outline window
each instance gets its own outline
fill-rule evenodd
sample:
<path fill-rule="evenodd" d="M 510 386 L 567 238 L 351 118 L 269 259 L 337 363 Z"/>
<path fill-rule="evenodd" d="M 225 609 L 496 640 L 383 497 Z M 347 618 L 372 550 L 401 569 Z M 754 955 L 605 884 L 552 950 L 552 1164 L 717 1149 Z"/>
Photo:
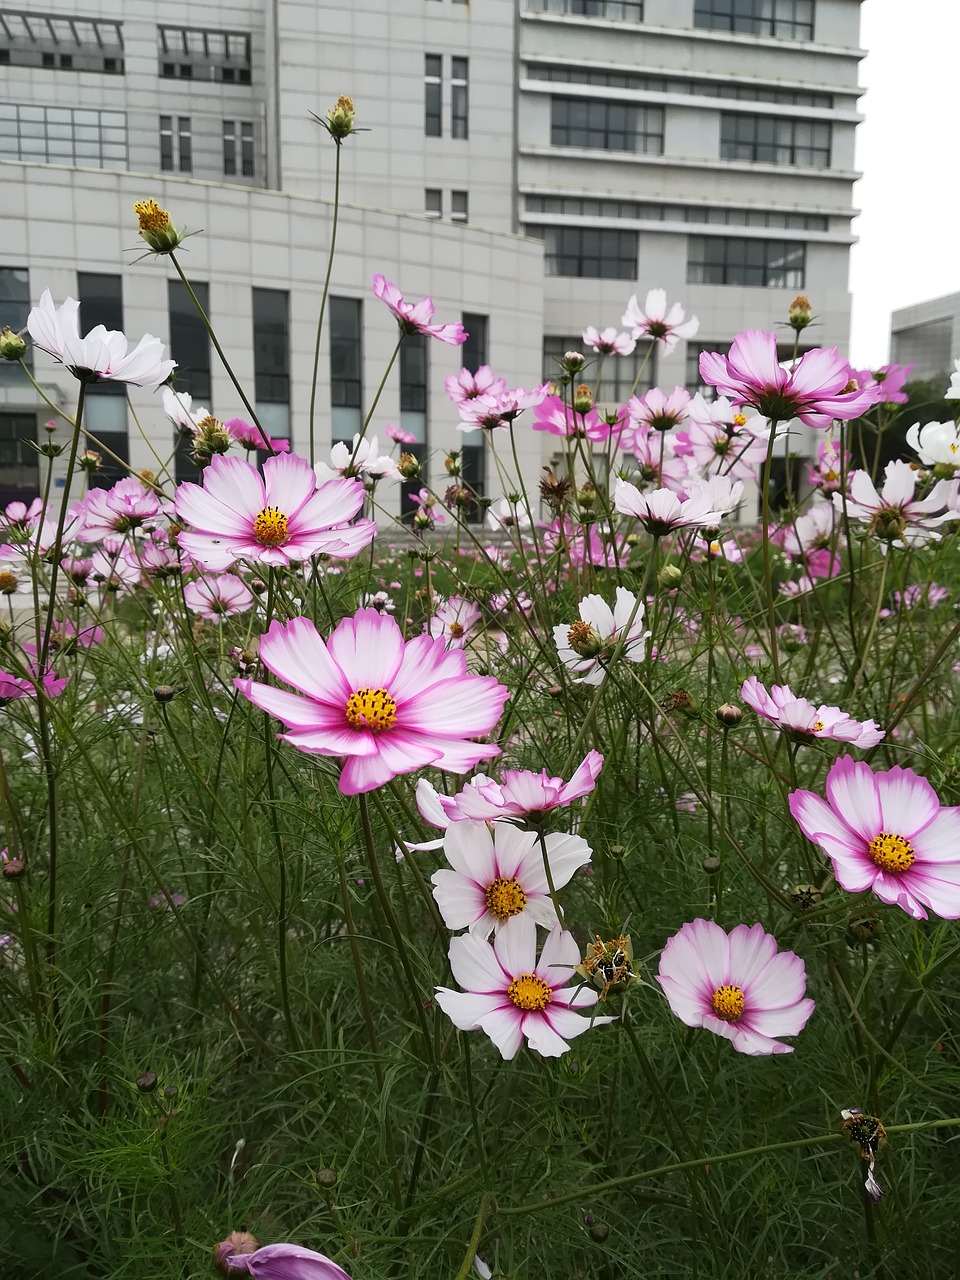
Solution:
<path fill-rule="evenodd" d="M 192 173 L 192 135 L 190 118 L 160 115 L 160 163 L 161 171 L 177 171 L 185 173 Z M 176 119 L 176 132 L 174 132 L 174 123 Z"/>
<path fill-rule="evenodd" d="M 799 289 L 804 287 L 806 246 L 801 243 L 773 240 L 696 236 L 689 237 L 687 283 L 694 283 Z"/>
<path fill-rule="evenodd" d="M 441 55 L 425 54 L 425 136 L 442 137 L 442 59 Z"/>
<path fill-rule="evenodd" d="M 635 281 L 637 277 L 638 232 L 613 229 L 573 227 L 547 227 L 529 230 L 532 235 L 542 236 L 545 242 L 545 269 L 547 275 L 558 276 L 612 279 Z"/>
<path fill-rule="evenodd" d="M 124 112 L 0 103 L 0 159 L 123 170 L 127 168 L 127 141 L 126 116 Z"/>
<path fill-rule="evenodd" d="M 534 12 L 593 17 L 615 21 L 641 22 L 643 18 L 643 0 L 526 0 L 526 10 Z"/>
<path fill-rule="evenodd" d="M 551 102 L 551 145 L 661 154 L 663 150 L 664 114 L 662 107 L 638 104 L 576 98 L 552 97 Z"/>
<path fill-rule="evenodd" d="M 290 440 L 289 294 L 284 290 L 254 288 L 253 293 L 253 344 L 255 395 L 258 416 L 263 427 L 271 436 Z"/>
<path fill-rule="evenodd" d="M 0 412 L 0 505 L 19 499 L 31 500 L 36 497 L 40 487 L 39 480 L 38 455 L 31 446 L 37 442 L 37 422 L 35 414 Z"/>
<path fill-rule="evenodd" d="M 362 426 L 362 302 L 358 299 L 331 297 L 329 317 L 330 327 L 330 363 L 332 439 L 350 441 Z"/>
<path fill-rule="evenodd" d="M 225 176 L 234 176 L 240 173 L 244 176 L 254 176 L 253 122 L 224 121 L 223 123 L 223 167 Z M 238 157 L 238 133 L 240 146 Z"/>
<path fill-rule="evenodd" d="M 202 407 L 210 409 L 211 395 L 211 363 L 209 335 L 183 283 L 179 280 L 169 280 L 168 285 L 168 299 L 170 356 L 178 362 L 173 386 L 178 391 L 188 392 L 192 398 L 192 412 Z M 176 480 L 196 480 L 198 468 L 192 458 L 192 439 L 184 433 L 178 435 L 175 462 Z M 209 287 L 205 282 L 192 281 L 192 286 L 201 305 L 208 316 L 210 312 Z"/>
<path fill-rule="evenodd" d="M 832 94 L 780 86 L 752 83 L 748 80 L 721 81 L 717 80 L 695 80 L 684 77 L 651 74 L 626 70 L 611 71 L 565 64 L 531 63 L 524 68 L 525 77 L 532 80 L 621 88 L 657 93 L 768 102 L 779 104 L 825 109 L 831 109 L 835 102 Z"/>
<path fill-rule="evenodd" d="M 600 372 L 600 385 L 596 385 L 596 364 L 585 373 L 583 380 L 589 383 L 599 395 L 601 403 L 610 405 L 623 403 L 628 399 L 641 368 L 643 373 L 635 391 L 639 395 L 656 385 L 656 361 L 655 350 L 649 350 L 654 344 L 640 342 L 629 357 L 605 357 Z M 566 352 L 571 350 L 584 351 L 581 333 L 573 336 L 545 336 L 543 346 L 543 380 L 554 380 L 558 375 L 560 362 Z M 591 353 L 587 350 L 583 353 L 589 357 Z"/>
<path fill-rule="evenodd" d="M 485 446 L 482 442 L 478 444 L 463 444 L 460 449 L 461 473 L 461 482 L 480 498 L 485 497 L 486 467 L 486 457 Z M 476 502 L 472 500 L 463 513 L 468 523 L 483 523 L 484 509 Z"/>
<path fill-rule="evenodd" d="M 482 366 L 488 364 L 488 342 L 489 320 L 486 315 L 475 313 L 462 313 L 462 324 L 467 333 L 467 338 L 461 349 L 461 357 L 464 367 L 475 373 Z"/>
<path fill-rule="evenodd" d="M 181 78 L 244 84 L 251 84 L 251 41 L 249 33 L 160 26 L 158 30 L 160 75 L 165 78 Z"/>
<path fill-rule="evenodd" d="M 527 195 L 525 202 L 525 215 L 544 214 L 575 217 L 624 219 L 668 222 L 705 223 L 748 227 L 752 226 L 826 232 L 830 221 L 823 215 L 802 214 L 764 209 L 744 209 L 699 205 L 690 206 L 623 200 L 558 196 L 543 196 Z"/>
<path fill-rule="evenodd" d="M 724 112 L 721 116 L 721 158 L 762 163 L 824 168 L 829 168 L 831 149 L 831 127 L 829 123 Z"/>
<path fill-rule="evenodd" d="M 685 361 L 685 387 L 692 395 L 698 393 L 706 400 L 711 401 L 716 397 L 716 387 L 702 381 L 699 367 L 700 355 L 704 352 L 726 352 L 730 345 L 729 339 L 719 342 L 694 345 L 688 342 L 686 346 Z"/>
<path fill-rule="evenodd" d="M 461 57 L 451 57 L 451 137 L 455 139 L 466 139 L 468 135 L 468 59 Z"/>
<path fill-rule="evenodd" d="M 814 0 L 696 0 L 694 12 L 694 27 L 704 28 L 791 40 L 812 40 L 814 32 Z"/>
<path fill-rule="evenodd" d="M 417 458 L 423 463 L 427 460 L 428 351 L 426 335 L 418 333 L 405 338 L 400 346 L 399 362 L 400 396 L 400 425 L 416 437 L 415 442 L 402 447 Z M 416 496 L 427 478 L 423 475 L 403 484 L 401 490 L 401 514 L 411 514 L 417 506 Z"/>
<path fill-rule="evenodd" d="M 425 213 L 427 217 L 438 218 L 442 217 L 442 190 L 438 189 L 425 189 Z"/>
<path fill-rule="evenodd" d="M 31 305 L 28 269 L 19 267 L 0 267 L 0 328 L 8 324 L 13 331 L 18 332 L 25 329 Z M 5 360 L 0 360 L 0 385 L 26 385 L 26 379 L 18 364 Z M 24 360 L 29 368 L 32 363 L 32 346 L 29 342 Z"/>
<path fill-rule="evenodd" d="M 126 403 L 126 387 L 121 383 L 105 382 L 88 385 L 86 394 L 83 424 L 116 458 L 102 452 L 102 465 L 90 478 L 91 487 L 109 488 L 128 473 L 120 463 L 129 461 L 129 446 Z M 77 292 L 80 303 L 79 320 L 81 333 L 85 334 L 99 324 L 110 330 L 123 331 L 122 279 L 120 275 L 80 272 L 77 278 Z"/>
<path fill-rule="evenodd" d="M 468 223 L 468 192 L 464 191 L 451 191 L 451 220 L 455 222 Z"/>
<path fill-rule="evenodd" d="M 27 12 L 0 11 L 0 62 L 13 65 L 119 74 L 124 73 L 122 23 L 108 19 Z"/>

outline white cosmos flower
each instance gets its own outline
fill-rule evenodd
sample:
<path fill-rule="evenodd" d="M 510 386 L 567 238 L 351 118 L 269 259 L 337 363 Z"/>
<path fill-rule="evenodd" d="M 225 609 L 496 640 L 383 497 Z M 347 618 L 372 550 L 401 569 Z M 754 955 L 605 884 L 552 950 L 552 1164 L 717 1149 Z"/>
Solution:
<path fill-rule="evenodd" d="M 176 427 L 185 432 L 195 435 L 198 424 L 210 415 L 208 409 L 203 406 L 192 407 L 192 398 L 189 392 L 175 390 L 167 385 L 162 388 L 162 404 L 164 413 Z"/>
<path fill-rule="evenodd" d="M 951 375 L 951 379 L 949 387 L 945 394 L 944 398 L 948 400 L 953 400 L 960 399 L 960 358 L 955 361 L 955 370 Z"/>
<path fill-rule="evenodd" d="M 323 482 L 338 477 L 367 477 L 371 479 L 397 479 L 399 474 L 396 461 L 388 455 L 380 455 L 377 437 L 361 438 L 359 433 L 354 435 L 352 444 L 339 440 L 331 447 L 330 464 L 318 463 L 315 468 L 319 481 Z"/>
<path fill-rule="evenodd" d="M 906 433 L 906 444 L 917 453 L 924 466 L 950 467 L 952 473 L 960 464 L 960 430 L 954 422 L 929 422 L 922 426 L 919 422 L 912 425 Z"/>
<path fill-rule="evenodd" d="M 588 595 L 579 604 L 580 622 L 554 626 L 554 638 L 561 661 L 581 676 L 577 683 L 598 684 L 603 680 L 605 662 L 609 661 L 629 624 L 621 656 L 630 662 L 642 662 L 645 656 L 645 642 L 651 633 L 643 629 L 644 603 L 638 601 L 636 595 L 622 587 L 618 587 L 613 609 L 598 595 Z"/>
<path fill-rule="evenodd" d="M 60 308 L 56 308 L 49 289 L 43 292 L 39 303 L 29 314 L 27 327 L 34 344 L 58 360 L 80 380 L 87 382 L 114 381 L 154 389 L 165 382 L 176 365 L 175 361 L 163 359 L 163 345 L 159 339 L 146 334 L 132 351 L 123 332 L 107 330 L 103 325 L 96 326 L 82 339 L 79 332 L 79 301 L 68 297 Z"/>

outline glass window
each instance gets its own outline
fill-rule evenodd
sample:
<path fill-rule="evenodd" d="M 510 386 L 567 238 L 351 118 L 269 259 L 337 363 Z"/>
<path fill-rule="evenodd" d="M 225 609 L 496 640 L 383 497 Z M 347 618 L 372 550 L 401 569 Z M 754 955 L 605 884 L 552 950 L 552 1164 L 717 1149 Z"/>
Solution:
<path fill-rule="evenodd" d="M 467 333 L 467 339 L 460 349 L 463 366 L 473 372 L 482 366 L 488 364 L 488 348 L 489 322 L 488 316 L 476 313 L 462 313 L 462 324 Z"/>
<path fill-rule="evenodd" d="M 126 168 L 126 118 L 124 113 L 65 108 L 39 107 L 15 104 L 0 104 L 0 156 L 36 163 L 75 164 L 88 164 L 101 168 Z"/>
<path fill-rule="evenodd" d="M 439 55 L 425 54 L 425 136 L 442 137 L 442 57 Z"/>
<path fill-rule="evenodd" d="M 744 79 L 726 83 L 721 81 L 657 76 L 642 72 L 605 71 L 565 64 L 531 63 L 524 68 L 525 78 L 537 80 L 632 89 L 641 91 L 771 102 L 778 104 L 830 109 L 835 105 L 832 94 L 788 87 L 758 85 Z"/>
<path fill-rule="evenodd" d="M 190 118 L 184 117 L 178 117 L 179 172 L 192 173 L 192 135 Z"/>
<path fill-rule="evenodd" d="M 802 289 L 805 282 L 805 244 L 795 242 L 726 237 L 691 236 L 689 240 L 687 283 Z"/>
<path fill-rule="evenodd" d="M 177 361 L 174 383 L 176 390 L 190 392 L 194 410 L 200 407 L 211 408 L 211 360 L 209 335 L 183 283 L 179 280 L 169 280 L 168 285 L 170 356 Z M 177 480 L 196 479 L 197 468 L 191 457 L 191 439 L 181 435 L 175 460 Z M 205 313 L 210 314 L 209 286 L 204 282 L 191 281 L 192 286 Z"/>
<path fill-rule="evenodd" d="M 468 192 L 464 191 L 451 191 L 451 220 L 457 222 L 464 223 L 468 223 Z"/>
<path fill-rule="evenodd" d="M 485 497 L 486 487 L 486 453 L 484 443 L 478 444 L 464 444 L 460 449 L 461 472 L 461 482 L 480 498 Z M 484 509 L 476 502 L 471 502 L 464 512 L 467 523 L 483 523 Z"/>
<path fill-rule="evenodd" d="M 161 172 L 172 171 L 174 167 L 174 155 L 172 117 L 168 115 L 160 115 L 159 122 L 160 161 Z"/>
<path fill-rule="evenodd" d="M 643 0 L 526 0 L 525 6 L 528 11 L 576 16 L 595 17 L 612 21 L 642 22 L 643 18 Z"/>
<path fill-rule="evenodd" d="M 655 344 L 639 343 L 634 352 L 628 357 L 608 357 L 604 359 L 600 374 L 599 388 L 596 382 L 596 365 L 592 366 L 584 378 L 598 395 L 600 403 L 608 405 L 621 404 L 629 398 L 638 375 L 643 370 L 635 391 L 639 395 L 656 384 L 656 367 Z M 553 380 L 558 376 L 560 361 L 568 350 L 584 351 L 584 345 L 580 333 L 572 336 L 545 336 L 543 346 L 543 380 Z M 586 350 L 585 355 L 592 358 L 592 353 Z"/>
<path fill-rule="evenodd" d="M 437 189 L 429 188 L 425 190 L 425 213 L 427 217 L 438 218 L 442 217 L 442 189 Z"/>
<path fill-rule="evenodd" d="M 551 145 L 662 154 L 663 150 L 664 115 L 662 107 L 638 104 L 576 98 L 552 97 L 551 102 Z"/>
<path fill-rule="evenodd" d="M 577 196 L 526 196 L 525 214 L 547 214 L 564 216 L 694 223 L 716 223 L 726 225 L 777 227 L 813 231 L 827 231 L 829 219 L 822 215 L 784 213 L 776 210 L 654 204 L 649 202 L 585 199 Z"/>
<path fill-rule="evenodd" d="M 831 147 L 831 125 L 827 123 L 725 112 L 721 116 L 721 158 L 753 162 L 821 168 L 830 167 Z"/>
<path fill-rule="evenodd" d="M 124 462 L 129 459 L 126 395 L 126 387 L 120 383 L 104 382 L 88 386 L 83 423 L 104 446 Z M 79 272 L 77 278 L 77 291 L 80 304 L 79 321 L 81 333 L 85 334 L 99 324 L 109 330 L 122 331 L 124 323 L 121 275 Z M 103 452 L 101 469 L 90 477 L 91 487 L 109 487 L 127 474 L 120 463 Z"/>
<path fill-rule="evenodd" d="M 636 281 L 637 276 L 638 232 L 604 228 L 566 227 L 547 227 L 540 230 L 545 242 L 545 269 L 547 275 L 556 276 L 596 278 Z"/>
<path fill-rule="evenodd" d="M 332 439 L 350 441 L 362 426 L 362 301 L 358 299 L 331 297 L 329 317 L 330 327 L 330 363 Z"/>
<path fill-rule="evenodd" d="M 281 438 L 289 438 L 290 372 L 289 341 L 289 294 L 282 290 L 253 288 L 253 345 L 255 392 L 258 415 L 265 429 Z"/>
<path fill-rule="evenodd" d="M 29 276 L 27 268 L 15 267 L 0 267 L 0 328 L 8 325 L 15 333 L 25 330 L 31 304 L 29 289 Z M 0 385 L 27 385 L 27 381 L 19 365 L 6 360 L 0 360 Z M 32 367 L 32 346 L 25 334 L 28 345 L 24 360 L 27 366 Z"/>
<path fill-rule="evenodd" d="M 225 176 L 234 176 L 237 172 L 237 155 L 236 122 L 224 120 L 223 125 L 223 171 Z"/>
<path fill-rule="evenodd" d="M 791 40 L 812 41 L 814 34 L 814 0 L 696 0 L 694 11 L 694 27 L 704 28 Z"/>
<path fill-rule="evenodd" d="M 4 41 L 0 54 L 0 62 L 15 65 L 116 74 L 123 73 L 123 48 L 122 23 L 109 19 L 74 16 L 67 18 L 35 12 L 24 6 L 27 12 L 0 10 L 0 40 Z"/>
<path fill-rule="evenodd" d="M 468 135 L 468 59 L 461 57 L 451 57 L 451 136 L 456 139 L 466 139 Z"/>
<path fill-rule="evenodd" d="M 0 412 L 0 505 L 15 500 L 29 500 L 35 498 L 40 489 L 39 482 L 38 454 L 30 446 L 37 441 L 37 421 L 35 413 Z"/>
<path fill-rule="evenodd" d="M 220 81 L 230 83 L 250 84 L 252 70 L 250 33 L 158 26 L 159 73 L 161 77 Z"/>
<path fill-rule="evenodd" d="M 241 122 L 241 171 L 243 176 L 254 176 L 255 172 L 254 141 L 254 129 L 253 122 Z"/>

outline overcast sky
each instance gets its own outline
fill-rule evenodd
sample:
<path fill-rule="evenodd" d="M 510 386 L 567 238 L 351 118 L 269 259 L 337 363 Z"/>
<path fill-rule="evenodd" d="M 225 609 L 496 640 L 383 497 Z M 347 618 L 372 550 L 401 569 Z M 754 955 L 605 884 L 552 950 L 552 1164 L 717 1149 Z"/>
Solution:
<path fill-rule="evenodd" d="M 960 102 L 957 61 L 960 56 L 960 2 L 954 0 L 865 0 L 862 6 L 861 46 L 870 52 L 861 65 L 861 86 L 867 90 L 859 106 L 866 119 L 858 130 L 858 168 L 866 176 L 854 187 L 854 203 L 863 213 L 852 225 L 860 243 L 853 248 L 851 266 L 853 313 L 851 360 L 855 366 L 875 367 L 887 358 L 891 309 L 960 290 Z"/>

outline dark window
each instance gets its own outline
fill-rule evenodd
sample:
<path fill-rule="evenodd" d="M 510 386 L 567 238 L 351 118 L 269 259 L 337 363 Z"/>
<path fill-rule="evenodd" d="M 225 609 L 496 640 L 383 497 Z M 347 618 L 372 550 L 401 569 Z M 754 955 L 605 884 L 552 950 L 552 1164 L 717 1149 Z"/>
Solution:
<path fill-rule="evenodd" d="M 168 115 L 161 115 L 159 127 L 160 153 L 160 163 L 161 171 L 174 171 L 174 151 L 172 117 Z"/>
<path fill-rule="evenodd" d="M 460 349 L 463 366 L 473 372 L 488 362 L 488 345 L 489 321 L 486 315 L 474 313 L 462 313 L 462 324 L 467 333 L 467 340 Z"/>
<path fill-rule="evenodd" d="M 123 59 L 122 23 L 114 20 L 33 12 L 32 5 L 23 5 L 23 11 L 3 10 L 0 14 L 0 39 L 5 43 L 0 52 L 0 62 L 14 65 L 97 72 L 106 71 L 123 72 Z"/>
<path fill-rule="evenodd" d="M 822 215 L 797 214 L 765 209 L 742 209 L 719 206 L 695 205 L 690 206 L 637 201 L 559 196 L 538 196 L 528 195 L 525 204 L 525 214 L 547 214 L 563 216 L 636 220 L 764 227 L 816 231 L 828 231 L 829 219 Z"/>
<path fill-rule="evenodd" d="M 191 120 L 187 117 L 178 117 L 179 168 L 179 172 L 192 173 L 192 143 Z"/>
<path fill-rule="evenodd" d="M 0 103 L 0 158 L 40 163 L 119 169 L 127 168 L 126 116 L 124 112 L 64 107 L 48 107 L 5 103 Z"/>
<path fill-rule="evenodd" d="M 694 27 L 704 28 L 791 40 L 812 40 L 814 32 L 814 0 L 696 0 L 694 12 Z"/>
<path fill-rule="evenodd" d="M 224 120 L 223 125 L 223 171 L 225 176 L 234 176 L 237 172 L 237 153 L 236 122 Z"/>
<path fill-rule="evenodd" d="M 255 170 L 254 145 L 254 131 L 252 122 L 241 122 L 241 171 L 243 176 L 254 176 Z"/>
<path fill-rule="evenodd" d="M 177 361 L 174 386 L 176 390 L 191 393 L 193 412 L 202 407 L 211 408 L 211 351 L 209 337 L 203 321 L 181 280 L 169 280 L 168 285 L 170 356 Z M 176 456 L 176 476 L 178 480 L 196 479 L 197 468 L 191 457 L 191 439 L 181 433 Z M 209 287 L 206 283 L 191 281 L 192 286 L 200 303 L 208 317 L 210 312 Z"/>
<path fill-rule="evenodd" d="M 567 227 L 545 227 L 530 233 L 541 235 L 545 242 L 545 269 L 547 275 L 627 280 L 633 281 L 637 279 L 638 232 L 601 228 Z"/>
<path fill-rule="evenodd" d="M 805 286 L 805 245 L 797 242 L 726 237 L 691 236 L 689 240 L 687 282 L 694 283 L 799 289 Z"/>
<path fill-rule="evenodd" d="M 428 425 L 427 420 L 428 385 L 428 351 L 426 334 L 414 334 L 404 339 L 400 347 L 399 361 L 400 397 L 400 425 L 416 437 L 415 443 L 406 444 L 402 447 L 425 464 L 427 457 Z M 417 506 L 416 495 L 428 479 L 424 474 L 403 484 L 401 495 L 401 514 L 411 514 Z"/>
<path fill-rule="evenodd" d="M 469 199 L 467 191 L 457 191 L 451 191 L 451 220 L 456 222 L 467 223 L 468 221 L 469 206 L 468 201 Z"/>
<path fill-rule="evenodd" d="M 468 58 L 454 57 L 451 60 L 451 136 L 455 139 L 466 139 L 468 135 Z"/>
<path fill-rule="evenodd" d="M 591 367 L 584 379 L 593 387 L 600 403 L 608 405 L 619 405 L 629 398 L 642 368 L 642 374 L 636 386 L 636 394 L 641 394 L 656 385 L 656 359 L 655 344 L 638 343 L 633 354 L 626 357 L 606 357 L 600 369 L 599 387 L 596 381 L 596 365 Z M 573 336 L 545 336 L 543 344 L 543 381 L 552 380 L 558 377 L 560 361 L 568 350 L 584 351 L 582 336 L 578 334 Z M 592 353 L 588 350 L 583 353 L 592 358 Z"/>
<path fill-rule="evenodd" d="M 31 304 L 29 289 L 29 274 L 27 268 L 9 267 L 0 267 L 0 328 L 7 325 L 15 332 L 25 330 Z M 25 376 L 18 364 L 0 358 L 0 385 L 27 385 Z M 28 367 L 32 367 L 32 346 L 27 335 L 23 333 L 28 345 L 24 360 Z"/>
<path fill-rule="evenodd" d="M 661 75 L 630 71 L 609 71 L 567 64 L 530 63 L 524 69 L 524 77 L 535 80 L 630 89 L 657 93 L 768 102 L 784 105 L 831 109 L 835 103 L 832 94 L 791 87 L 758 83 L 747 80 L 724 81 Z"/>
<path fill-rule="evenodd" d="M 762 163 L 826 168 L 830 166 L 831 146 L 831 127 L 829 123 L 734 113 L 722 113 L 721 118 L 721 158 Z"/>
<path fill-rule="evenodd" d="M 442 137 L 442 57 L 438 55 L 425 54 L 425 136 Z"/>
<path fill-rule="evenodd" d="M 480 498 L 485 497 L 486 468 L 485 463 L 486 457 L 485 446 L 481 444 L 463 445 L 461 449 L 461 482 Z M 466 509 L 466 519 L 468 523 L 482 523 L 484 514 L 483 508 L 475 500 Z"/>
<path fill-rule="evenodd" d="M 685 357 L 685 388 L 692 394 L 700 393 L 708 402 L 716 397 L 716 389 L 713 385 L 704 383 L 701 378 L 699 365 L 700 355 L 704 352 L 726 352 L 730 345 L 729 339 L 712 343 L 696 344 L 687 343 Z"/>
<path fill-rule="evenodd" d="M 287 291 L 253 288 L 253 345 L 255 392 L 258 416 L 264 429 L 274 438 L 290 439 L 290 364 L 289 295 Z"/>
<path fill-rule="evenodd" d="M 37 439 L 37 422 L 35 414 L 0 412 L 0 505 L 19 499 L 31 500 L 39 491 L 38 455 L 31 446 Z"/>
<path fill-rule="evenodd" d="M 561 146 L 663 154 L 664 111 L 661 107 L 638 104 L 576 98 L 552 97 L 551 102 L 551 144 Z"/>
<path fill-rule="evenodd" d="M 129 461 L 129 448 L 125 385 L 113 382 L 103 382 L 88 386 L 85 400 L 84 425 L 111 453 L 103 452 L 101 468 L 90 477 L 90 487 L 109 488 L 128 473 L 117 459 Z M 86 334 L 99 324 L 108 330 L 122 331 L 124 322 L 121 275 L 80 272 L 77 277 L 80 333 Z"/>
<path fill-rule="evenodd" d="M 78 293 L 80 304 L 79 320 L 81 333 L 85 334 L 98 325 L 103 325 L 107 330 L 123 331 L 122 279 L 120 275 L 79 272 L 78 277 Z"/>
<path fill-rule="evenodd" d="M 528 11 L 592 17 L 615 21 L 626 21 L 639 22 L 643 21 L 643 0 L 526 0 L 526 7 Z"/>
<path fill-rule="evenodd" d="M 442 189 L 437 189 L 429 188 L 425 190 L 425 216 L 433 218 L 438 218 L 442 217 Z"/>
<path fill-rule="evenodd" d="M 331 297 L 329 317 L 332 437 L 334 441 L 341 440 L 351 441 L 362 425 L 362 303 L 360 299 Z"/>

